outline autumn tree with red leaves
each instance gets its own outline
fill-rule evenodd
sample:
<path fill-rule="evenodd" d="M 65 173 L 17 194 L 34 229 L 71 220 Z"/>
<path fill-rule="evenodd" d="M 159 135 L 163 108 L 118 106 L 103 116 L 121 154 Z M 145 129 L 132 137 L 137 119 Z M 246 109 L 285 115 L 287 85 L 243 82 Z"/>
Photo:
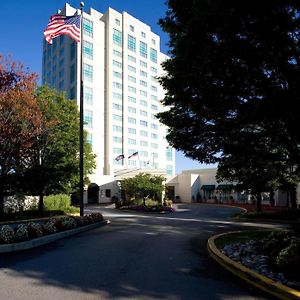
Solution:
<path fill-rule="evenodd" d="M 4 196 L 8 189 L 8 183 L 13 174 L 28 167 L 28 160 L 35 146 L 37 138 L 40 133 L 39 125 L 41 121 L 41 113 L 37 105 L 34 93 L 36 85 L 37 75 L 24 70 L 23 65 L 4 58 L 0 54 L 0 215 L 4 214 Z"/>

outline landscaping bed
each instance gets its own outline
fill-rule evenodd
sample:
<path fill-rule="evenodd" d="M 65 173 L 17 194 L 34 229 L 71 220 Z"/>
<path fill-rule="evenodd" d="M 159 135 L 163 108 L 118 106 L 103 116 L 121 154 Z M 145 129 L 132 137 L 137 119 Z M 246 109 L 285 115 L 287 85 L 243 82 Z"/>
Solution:
<path fill-rule="evenodd" d="M 131 210 L 140 212 L 153 213 L 170 213 L 175 212 L 175 209 L 169 206 L 155 205 L 151 206 L 141 205 L 130 205 L 126 206 L 123 206 L 119 208 L 122 210 Z"/>
<path fill-rule="evenodd" d="M 221 252 L 229 258 L 258 273 L 265 276 L 270 279 L 297 290 L 300 291 L 300 241 L 299 226 L 295 226 L 292 230 L 264 231 L 256 231 L 232 233 L 220 237 L 215 240 L 216 245 Z"/>
<path fill-rule="evenodd" d="M 0 244 L 10 244 L 19 243 L 61 232 L 81 227 L 103 221 L 103 216 L 99 213 L 91 213 L 93 214 L 82 216 L 66 216 L 50 218 L 46 220 L 38 222 L 29 222 L 16 225 L 6 225 L 0 226 Z"/>

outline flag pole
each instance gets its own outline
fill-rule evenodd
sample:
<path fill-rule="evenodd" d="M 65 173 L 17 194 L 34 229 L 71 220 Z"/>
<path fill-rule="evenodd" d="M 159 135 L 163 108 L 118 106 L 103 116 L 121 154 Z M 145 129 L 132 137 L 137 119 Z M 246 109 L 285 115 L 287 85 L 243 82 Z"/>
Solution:
<path fill-rule="evenodd" d="M 81 17 L 80 28 L 81 31 L 80 36 L 81 34 L 80 43 L 80 139 L 79 143 L 80 160 L 79 165 L 80 163 L 80 181 L 79 185 L 80 191 L 80 216 L 84 216 L 84 106 L 83 108 L 84 103 L 83 98 L 83 12 L 84 2 L 80 2 Z"/>

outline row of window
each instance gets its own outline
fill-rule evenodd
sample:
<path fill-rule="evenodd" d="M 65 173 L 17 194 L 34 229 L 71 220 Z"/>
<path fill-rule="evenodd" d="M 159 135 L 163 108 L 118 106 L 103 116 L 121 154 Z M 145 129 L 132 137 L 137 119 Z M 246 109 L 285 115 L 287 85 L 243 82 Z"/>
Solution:
<path fill-rule="evenodd" d="M 122 132 L 122 127 L 117 125 L 113 125 L 113 131 L 116 132 Z M 128 128 L 128 133 L 131 134 L 136 134 L 137 130 L 134 128 Z M 154 133 L 151 133 L 151 138 L 154 139 L 158 139 L 158 135 Z M 147 134 L 148 136 L 148 133 Z"/>
<path fill-rule="evenodd" d="M 113 142 L 116 143 L 122 143 L 122 137 L 118 136 L 113 136 Z M 138 144 L 137 143 L 136 139 L 128 138 L 128 144 L 134 145 Z M 140 146 L 144 147 L 148 147 L 149 143 L 148 141 L 142 140 L 140 142 Z M 158 149 L 158 144 L 156 143 L 151 143 L 151 148 L 154 149 Z M 171 160 L 169 159 L 167 158 L 167 160 Z"/>

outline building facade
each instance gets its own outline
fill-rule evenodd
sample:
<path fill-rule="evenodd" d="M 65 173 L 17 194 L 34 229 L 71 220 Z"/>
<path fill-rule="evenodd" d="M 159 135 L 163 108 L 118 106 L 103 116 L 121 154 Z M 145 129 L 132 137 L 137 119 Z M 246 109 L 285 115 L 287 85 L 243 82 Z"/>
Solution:
<path fill-rule="evenodd" d="M 161 63 L 168 58 L 160 50 L 160 37 L 152 31 L 149 26 L 125 12 L 120 13 L 110 8 L 103 14 L 91 8 L 89 12 L 85 12 L 83 16 L 83 74 L 84 114 L 85 128 L 88 133 L 88 140 L 92 145 L 93 151 L 96 155 L 96 169 L 90 181 L 99 188 L 100 195 L 110 196 L 107 186 L 114 181 L 114 176 L 120 173 L 142 171 L 150 173 L 159 171 L 173 177 L 175 173 L 175 150 L 168 145 L 165 136 L 168 129 L 157 120 L 156 114 L 164 109 L 160 102 L 165 93 L 156 78 L 162 74 Z M 62 35 L 53 40 L 53 45 L 48 45 L 44 40 L 43 49 L 43 60 L 42 83 L 65 92 L 67 97 L 75 100 L 79 105 L 80 85 L 80 45 L 67 36 Z M 81 13 L 67 3 L 60 13 L 68 16 Z M 123 155 L 123 159 L 115 160 Z M 102 184 L 106 188 L 101 191 Z"/>

